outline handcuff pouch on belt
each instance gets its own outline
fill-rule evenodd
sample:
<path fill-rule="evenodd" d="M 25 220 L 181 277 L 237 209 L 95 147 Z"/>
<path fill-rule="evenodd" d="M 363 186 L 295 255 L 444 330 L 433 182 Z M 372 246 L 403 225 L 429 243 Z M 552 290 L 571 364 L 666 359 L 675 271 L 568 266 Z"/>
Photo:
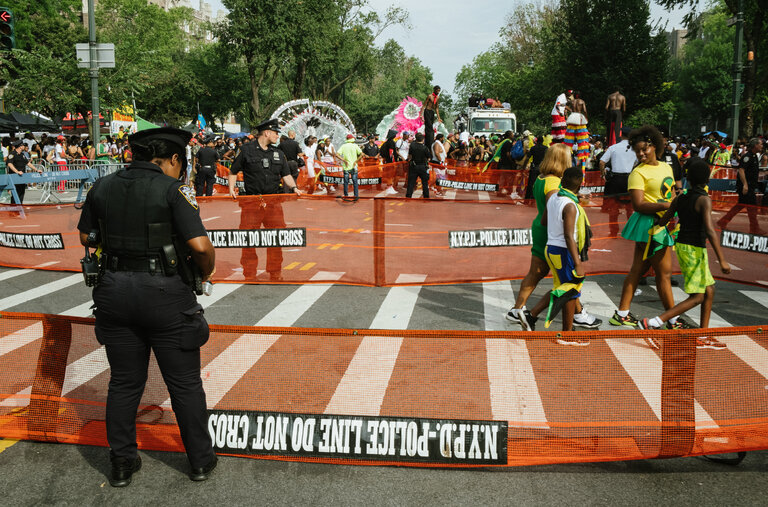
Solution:
<path fill-rule="evenodd" d="M 203 295 L 203 278 L 202 273 L 197 265 L 191 257 L 191 253 L 187 245 L 179 241 L 172 232 L 171 223 L 164 223 L 148 224 L 148 236 L 150 248 L 159 248 L 161 253 L 160 257 L 163 265 L 163 271 L 166 276 L 172 276 L 178 273 L 184 282 L 198 295 Z"/>

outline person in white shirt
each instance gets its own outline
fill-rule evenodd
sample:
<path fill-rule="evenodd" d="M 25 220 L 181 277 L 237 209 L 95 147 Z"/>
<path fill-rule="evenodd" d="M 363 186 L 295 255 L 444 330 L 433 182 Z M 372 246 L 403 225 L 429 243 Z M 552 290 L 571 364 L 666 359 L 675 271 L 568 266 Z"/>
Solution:
<path fill-rule="evenodd" d="M 628 195 L 628 181 L 629 175 L 638 162 L 635 152 L 629 147 L 628 136 L 631 129 L 623 127 L 620 135 L 621 141 L 610 146 L 603 154 L 599 162 L 599 168 L 605 182 L 602 211 L 607 212 L 609 216 L 609 237 L 618 237 L 619 229 L 618 216 L 622 207 L 625 211 L 627 219 L 633 212 Z"/>
<path fill-rule="evenodd" d="M 335 152 L 336 153 L 329 136 L 326 136 L 317 143 L 317 153 L 320 153 L 319 160 L 327 166 L 336 166 Z M 326 185 L 326 189 L 328 193 L 332 193 L 336 191 L 334 185 Z"/>
<path fill-rule="evenodd" d="M 396 148 L 398 153 L 402 160 L 407 160 L 408 158 L 410 144 L 411 138 L 411 134 L 407 131 L 403 131 L 401 135 L 401 139 L 396 143 Z"/>
<path fill-rule="evenodd" d="M 65 140 L 64 136 L 58 136 L 54 148 L 54 160 L 53 160 L 56 164 L 61 166 L 66 164 L 65 149 L 64 144 Z"/>
<path fill-rule="evenodd" d="M 552 130 L 551 128 L 552 143 L 558 143 L 564 141 L 566 130 L 566 119 L 565 115 L 567 110 L 566 104 L 573 91 L 568 89 L 566 93 L 562 93 L 557 97 L 556 102 L 551 112 L 552 120 Z"/>
<path fill-rule="evenodd" d="M 444 164 L 447 157 L 447 154 L 443 142 L 444 135 L 439 133 L 436 137 L 432 147 L 433 160 L 441 164 Z"/>
<path fill-rule="evenodd" d="M 309 188 L 308 192 L 311 196 L 315 191 L 315 178 L 316 176 L 314 168 L 317 149 L 317 138 L 311 135 L 304 139 L 302 150 L 302 154 L 304 158 L 307 172 L 307 177 L 309 184 Z M 327 190 L 323 187 L 320 193 L 327 194 Z"/>

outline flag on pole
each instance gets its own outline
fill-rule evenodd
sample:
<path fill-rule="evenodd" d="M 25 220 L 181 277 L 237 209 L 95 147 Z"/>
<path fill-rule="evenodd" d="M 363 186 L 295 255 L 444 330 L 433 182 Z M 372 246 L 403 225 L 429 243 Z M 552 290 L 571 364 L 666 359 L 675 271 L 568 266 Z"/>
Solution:
<path fill-rule="evenodd" d="M 198 113 L 197 125 L 200 130 L 204 130 L 205 129 L 207 124 L 202 114 Z"/>

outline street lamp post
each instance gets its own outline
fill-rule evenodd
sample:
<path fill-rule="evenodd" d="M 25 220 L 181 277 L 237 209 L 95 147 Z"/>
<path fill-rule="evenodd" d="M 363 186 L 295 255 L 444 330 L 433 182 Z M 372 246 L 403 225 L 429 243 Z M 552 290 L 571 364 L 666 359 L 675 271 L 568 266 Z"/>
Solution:
<path fill-rule="evenodd" d="M 671 125 L 672 127 L 672 121 L 674 117 L 674 115 L 671 111 L 670 113 L 669 111 L 668 116 L 669 125 L 667 134 L 670 139 L 672 136 Z"/>
<path fill-rule="evenodd" d="M 97 48 L 95 24 L 94 0 L 88 0 L 89 49 L 90 53 L 90 63 L 89 72 L 91 83 L 92 98 L 91 103 L 92 127 L 92 139 L 95 146 L 100 137 L 99 106 L 98 73 Z"/>
<path fill-rule="evenodd" d="M 736 16 L 736 30 L 734 48 L 733 79 L 731 123 L 731 135 L 734 142 L 738 139 L 739 129 L 740 99 L 741 89 L 742 57 L 744 10 L 744 0 L 738 0 L 738 10 Z"/>

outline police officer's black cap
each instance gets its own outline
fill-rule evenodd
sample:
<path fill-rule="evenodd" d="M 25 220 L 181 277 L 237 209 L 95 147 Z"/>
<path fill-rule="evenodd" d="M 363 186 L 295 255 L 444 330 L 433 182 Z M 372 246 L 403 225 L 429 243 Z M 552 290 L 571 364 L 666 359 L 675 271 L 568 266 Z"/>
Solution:
<path fill-rule="evenodd" d="M 276 118 L 271 118 L 257 125 L 256 130 L 257 132 L 261 132 L 267 130 L 271 130 L 276 132 L 280 132 L 280 129 L 278 121 Z"/>
<path fill-rule="evenodd" d="M 192 137 L 192 133 L 184 130 L 172 127 L 161 127 L 158 128 L 143 130 L 131 135 L 128 140 L 131 145 L 137 144 L 145 146 L 153 140 L 158 139 L 165 140 L 177 145 L 184 150 Z"/>
<path fill-rule="evenodd" d="M 24 141 L 18 140 L 15 141 L 10 144 L 14 147 L 18 147 L 25 143 L 22 142 Z"/>

